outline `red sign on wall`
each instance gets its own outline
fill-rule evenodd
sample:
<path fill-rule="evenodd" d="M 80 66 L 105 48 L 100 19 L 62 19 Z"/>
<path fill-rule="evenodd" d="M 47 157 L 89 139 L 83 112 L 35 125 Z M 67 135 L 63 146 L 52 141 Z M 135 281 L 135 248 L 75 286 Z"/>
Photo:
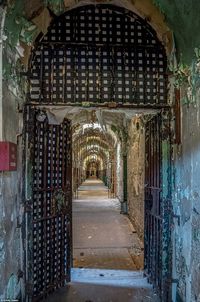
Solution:
<path fill-rule="evenodd" d="M 17 145 L 13 143 L 9 142 L 0 142 L 0 171 L 15 171 L 17 168 Z"/>

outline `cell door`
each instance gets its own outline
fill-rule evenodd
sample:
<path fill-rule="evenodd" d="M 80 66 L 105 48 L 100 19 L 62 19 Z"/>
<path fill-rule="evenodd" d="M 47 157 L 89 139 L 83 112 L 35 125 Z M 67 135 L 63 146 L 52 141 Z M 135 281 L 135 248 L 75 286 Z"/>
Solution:
<path fill-rule="evenodd" d="M 70 121 L 64 120 L 62 124 L 58 125 L 53 125 L 49 124 L 46 114 L 42 111 L 29 107 L 27 110 L 25 121 L 25 143 L 25 156 L 25 173 L 26 177 L 25 182 L 25 205 L 26 215 L 25 219 L 26 223 L 25 229 L 26 239 L 25 243 L 26 283 L 26 301 L 38 301 L 57 289 L 65 285 L 70 279 L 70 274 L 72 250 L 72 190 L 71 186 L 72 182 L 71 135 L 71 128 Z"/>
<path fill-rule="evenodd" d="M 170 173 L 171 169 L 170 160 L 170 135 L 169 118 L 164 119 L 164 115 L 158 114 L 149 121 L 146 126 L 146 142 L 145 185 L 145 236 L 144 240 L 145 246 L 144 260 L 145 272 L 149 280 L 153 285 L 160 297 L 162 302 L 171 302 L 171 261 L 172 257 L 171 244 L 171 220 L 172 216 L 171 205 L 171 200 Z"/>

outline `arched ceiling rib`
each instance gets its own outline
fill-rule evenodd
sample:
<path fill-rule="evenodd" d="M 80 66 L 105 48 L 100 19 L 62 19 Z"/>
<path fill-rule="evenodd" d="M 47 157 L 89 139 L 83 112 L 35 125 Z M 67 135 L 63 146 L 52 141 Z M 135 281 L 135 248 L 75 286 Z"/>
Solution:
<path fill-rule="evenodd" d="M 95 162 L 98 163 L 100 169 L 105 169 L 106 167 L 106 163 L 102 157 L 100 156 L 98 156 L 94 157 L 93 155 L 89 155 L 91 156 L 88 156 L 84 159 L 83 164 L 83 168 L 86 169 L 88 164 Z"/>
<path fill-rule="evenodd" d="M 88 150 L 87 147 L 83 149 L 82 148 L 80 155 L 80 160 L 84 161 L 85 158 L 91 155 L 95 155 L 99 156 L 104 159 L 105 162 L 108 158 L 108 154 L 109 155 L 105 150 L 101 149 L 97 150 L 96 148 L 96 150 L 94 149 Z"/>
<path fill-rule="evenodd" d="M 85 134 L 81 134 L 77 136 L 73 136 L 73 145 L 76 150 L 77 146 L 79 149 L 82 145 L 86 144 L 89 145 L 93 144 L 97 144 L 105 148 L 114 147 L 114 140 L 108 133 L 106 138 L 105 135 L 101 135 L 101 133 L 95 132 L 90 131 L 90 132 Z"/>

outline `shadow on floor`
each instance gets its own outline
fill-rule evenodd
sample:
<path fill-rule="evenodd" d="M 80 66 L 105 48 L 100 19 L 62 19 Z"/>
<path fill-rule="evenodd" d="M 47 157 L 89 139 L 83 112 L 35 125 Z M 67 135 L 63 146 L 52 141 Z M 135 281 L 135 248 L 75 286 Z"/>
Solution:
<path fill-rule="evenodd" d="M 159 301 L 157 297 L 153 292 L 151 286 L 149 285 L 141 272 L 128 271 L 124 270 L 117 270 L 83 269 L 72 269 L 72 282 L 64 288 L 59 290 L 54 294 L 46 301 L 51 302 L 151 302 L 157 302 Z"/>

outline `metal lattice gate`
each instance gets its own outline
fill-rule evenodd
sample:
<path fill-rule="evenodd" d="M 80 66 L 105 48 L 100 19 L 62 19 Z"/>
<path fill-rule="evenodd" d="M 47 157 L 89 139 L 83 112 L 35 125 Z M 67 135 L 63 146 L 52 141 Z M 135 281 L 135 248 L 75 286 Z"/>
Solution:
<path fill-rule="evenodd" d="M 30 66 L 30 93 L 29 102 L 45 103 L 52 104 L 81 104 L 85 102 L 96 105 L 111 102 L 116 102 L 119 106 L 138 105 L 165 105 L 167 102 L 167 61 L 165 51 L 163 46 L 157 38 L 156 34 L 146 21 L 134 14 L 122 8 L 111 5 L 86 5 L 72 10 L 56 19 L 49 29 L 47 34 L 39 41 L 34 50 Z"/>
<path fill-rule="evenodd" d="M 71 225 L 71 201 L 72 197 L 71 182 L 71 129 L 70 122 L 65 119 L 61 125 L 50 125 L 45 113 L 33 108 L 29 108 L 28 112 L 26 116 L 26 144 L 27 149 L 26 156 L 26 183 L 26 208 L 27 212 L 26 216 L 27 226 L 26 238 L 27 242 L 26 266 L 26 293 L 28 301 L 37 301 L 44 297 L 56 289 L 66 284 L 70 279 L 71 255 L 72 242 Z M 29 182 L 31 182 L 31 186 L 29 188 Z"/>
<path fill-rule="evenodd" d="M 171 260 L 172 254 L 170 249 L 171 247 L 170 221 L 172 216 L 171 208 L 171 201 L 169 197 L 171 193 L 170 182 L 170 156 L 169 123 L 169 119 L 165 122 L 163 116 L 165 115 L 158 114 L 149 121 L 146 126 L 146 130 L 145 147 L 146 151 L 145 178 L 145 237 L 144 241 L 145 245 L 144 262 L 145 272 L 149 280 L 153 285 L 163 302 L 167 302 L 171 301 L 170 294 L 171 296 Z M 167 155 L 166 159 L 163 150 L 163 143 L 165 139 L 168 146 L 165 151 Z M 166 172 L 165 181 L 163 175 L 164 167 Z M 165 194 L 163 188 L 165 188 Z"/>
<path fill-rule="evenodd" d="M 162 215 L 160 194 L 161 190 L 161 138 L 160 133 L 161 125 L 161 121 L 157 115 L 155 118 L 148 122 L 146 129 L 146 159 L 145 192 L 145 249 L 145 268 L 150 281 L 161 291 L 162 269 L 162 257 L 161 253 L 162 247 Z"/>

